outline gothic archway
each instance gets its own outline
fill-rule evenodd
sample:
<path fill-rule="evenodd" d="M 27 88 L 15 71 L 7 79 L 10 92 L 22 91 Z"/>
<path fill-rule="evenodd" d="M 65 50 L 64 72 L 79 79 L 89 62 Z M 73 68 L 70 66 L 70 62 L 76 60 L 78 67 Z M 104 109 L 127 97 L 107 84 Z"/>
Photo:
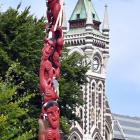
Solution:
<path fill-rule="evenodd" d="M 112 130 L 111 123 L 110 125 L 108 121 L 105 121 L 105 140 L 111 140 L 112 138 Z"/>
<path fill-rule="evenodd" d="M 102 140 L 102 137 L 100 133 L 98 132 L 96 132 L 93 138 L 95 140 Z"/>
<path fill-rule="evenodd" d="M 81 55 L 82 56 L 84 56 L 84 53 L 82 49 L 77 47 L 76 47 L 72 49 L 68 52 L 68 55 L 70 55 L 74 53 L 77 53 Z"/>
<path fill-rule="evenodd" d="M 70 135 L 69 140 L 82 140 L 80 136 L 77 132 L 74 132 Z"/>

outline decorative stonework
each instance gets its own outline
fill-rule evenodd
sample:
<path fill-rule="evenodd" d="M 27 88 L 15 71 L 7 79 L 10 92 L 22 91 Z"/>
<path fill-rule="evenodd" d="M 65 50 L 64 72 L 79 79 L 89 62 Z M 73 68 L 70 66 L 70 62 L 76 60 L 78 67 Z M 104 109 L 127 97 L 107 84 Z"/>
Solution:
<path fill-rule="evenodd" d="M 60 74 L 60 66 L 59 57 L 60 57 L 62 53 L 63 41 L 63 34 L 62 30 L 63 18 L 63 1 L 59 0 L 46 0 L 47 12 L 46 10 L 47 18 L 48 22 L 45 27 L 46 33 L 43 44 L 41 60 L 39 73 L 40 85 L 40 94 L 42 98 L 42 107 L 40 115 L 38 120 L 39 126 L 38 136 L 38 140 L 60 140 L 59 125 L 60 116 L 60 112 L 59 107 L 57 101 L 59 97 L 58 84 L 59 86 L 58 81 Z"/>
<path fill-rule="evenodd" d="M 69 45 L 68 46 L 69 52 L 68 54 L 70 55 L 75 52 L 79 53 L 81 55 L 86 57 L 84 61 L 84 64 L 89 64 L 90 68 L 86 74 L 87 76 L 87 80 L 88 82 L 84 85 L 82 86 L 83 92 L 83 98 L 84 102 L 83 109 L 83 118 L 80 120 L 83 121 L 83 127 L 81 127 L 79 123 L 79 125 L 72 125 L 71 130 L 71 134 L 82 130 L 82 137 L 80 136 L 82 140 L 111 140 L 112 134 L 112 127 L 110 127 L 112 124 L 111 118 L 111 114 L 105 94 L 105 87 L 106 71 L 106 67 L 109 56 L 109 29 L 108 32 L 108 36 L 107 34 L 107 30 L 103 29 L 103 32 L 100 31 L 100 22 L 96 13 L 95 17 L 91 17 L 93 11 L 95 14 L 95 11 L 90 0 L 78 0 L 78 2 L 75 9 L 79 9 L 78 8 L 79 4 L 84 9 L 85 6 L 85 12 L 88 11 L 85 15 L 80 13 L 78 13 L 78 10 L 74 10 L 74 11 L 69 21 L 70 25 L 70 28 L 64 38 L 65 44 Z M 83 24 L 79 25 L 81 21 L 85 21 L 85 25 Z M 69 139 L 74 140 L 72 135 L 70 135 Z M 105 28 L 107 23 L 104 23 L 104 29 Z M 78 19 L 76 17 L 76 13 L 81 15 L 77 15 Z M 83 19 L 84 16 L 87 15 L 87 17 Z M 93 26 L 93 22 L 97 24 Z M 106 32 L 104 35 L 104 31 Z M 79 109 L 80 110 L 81 106 Z"/>

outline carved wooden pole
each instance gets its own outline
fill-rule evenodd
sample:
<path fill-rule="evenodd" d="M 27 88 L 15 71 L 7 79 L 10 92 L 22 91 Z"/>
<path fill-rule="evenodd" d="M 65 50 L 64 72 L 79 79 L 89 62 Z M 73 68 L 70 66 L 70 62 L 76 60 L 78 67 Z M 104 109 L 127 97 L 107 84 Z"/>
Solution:
<path fill-rule="evenodd" d="M 46 35 L 44 39 L 44 46 L 42 50 L 42 54 L 40 68 L 40 76 L 39 74 L 40 80 L 40 93 L 42 97 L 42 111 L 38 120 L 39 126 L 38 140 L 60 140 L 59 127 L 59 122 L 60 114 L 59 107 L 57 103 L 58 97 L 59 99 L 58 90 L 58 80 L 60 73 L 60 68 L 59 57 L 61 56 L 63 44 L 62 22 L 63 16 L 63 1 L 61 0 L 48 0 L 46 3 L 47 9 L 47 13 L 46 11 L 48 22 L 46 25 Z"/>

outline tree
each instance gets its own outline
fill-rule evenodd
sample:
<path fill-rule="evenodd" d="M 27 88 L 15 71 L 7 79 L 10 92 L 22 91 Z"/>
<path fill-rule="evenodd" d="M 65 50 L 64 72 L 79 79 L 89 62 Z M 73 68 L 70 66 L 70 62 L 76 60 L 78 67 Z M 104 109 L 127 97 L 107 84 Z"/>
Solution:
<path fill-rule="evenodd" d="M 39 83 L 38 82 L 38 72 L 40 61 L 41 53 L 41 49 L 43 42 L 44 32 L 43 32 L 45 25 L 44 18 L 38 19 L 29 13 L 30 7 L 26 8 L 25 9 L 24 11 L 20 13 L 19 11 L 20 5 L 15 9 L 9 8 L 6 12 L 2 13 L 0 13 L 0 49 L 0 63 L 1 61 L 0 67 L 1 75 L 4 80 L 7 71 L 12 64 L 16 62 L 20 62 L 19 67 L 21 67 L 22 72 L 22 76 L 21 74 L 19 78 L 18 75 L 14 74 L 16 78 L 13 78 L 13 82 L 18 85 L 17 80 L 17 78 L 19 82 L 24 81 L 23 87 L 24 86 L 23 92 L 26 90 L 33 92 L 36 91 L 38 92 Z"/>
<path fill-rule="evenodd" d="M 71 120 L 78 120 L 80 119 L 76 117 L 74 112 L 75 112 L 76 107 L 82 105 L 83 101 L 82 99 L 82 95 L 81 86 L 85 84 L 86 82 L 86 73 L 88 69 L 88 66 L 84 66 L 83 63 L 84 57 L 79 55 L 78 53 L 74 53 L 74 54 L 68 56 L 67 53 L 68 55 L 67 51 L 65 51 L 61 59 L 61 74 L 59 82 L 60 86 L 59 88 L 60 90 L 60 99 L 57 101 L 59 102 L 62 119 L 62 128 L 65 133 L 68 133 L 67 128 L 68 130 L 69 125 Z M 63 123 L 63 121 L 66 122 L 68 123 Z M 63 124 L 65 124 L 64 126 L 63 128 Z"/>
<path fill-rule="evenodd" d="M 14 86 L 8 84 L 1 81 L 0 82 L 0 113 L 1 111 L 0 118 L 0 132 L 1 140 L 12 140 L 10 139 L 16 140 L 20 139 L 21 140 L 26 140 L 34 137 L 31 128 L 24 127 L 32 122 L 30 122 L 31 118 L 27 115 L 29 111 L 27 108 L 23 108 L 22 105 L 22 104 L 26 105 L 24 104 L 28 105 L 28 100 L 32 97 L 30 96 L 24 95 L 23 97 L 18 100 L 14 101 L 13 98 L 16 93 L 16 87 L 12 87 Z"/>
<path fill-rule="evenodd" d="M 22 123 L 23 120 L 18 120 L 24 129 L 21 129 L 22 132 L 18 134 L 24 134 L 25 131 L 30 131 L 34 137 L 33 139 L 35 139 L 37 132 L 38 127 L 37 120 L 39 116 L 41 109 L 41 98 L 39 94 L 39 68 L 41 56 L 41 50 L 43 46 L 43 39 L 45 35 L 44 32 L 45 22 L 45 18 L 38 19 L 34 16 L 30 14 L 30 7 L 26 8 L 21 12 L 19 12 L 20 5 L 15 9 L 10 8 L 5 12 L 0 12 L 0 71 L 0 75 L 2 78 L 2 80 L 15 87 L 16 87 L 16 94 L 12 95 L 14 101 L 17 102 L 22 98 L 26 98 L 27 95 L 34 94 L 27 102 L 28 107 L 23 105 L 25 104 L 21 104 L 21 108 L 25 106 L 28 111 L 24 113 L 26 123 Z M 68 133 L 69 125 L 69 120 L 77 119 L 73 112 L 74 108 L 83 102 L 79 100 L 79 96 L 81 96 L 81 89 L 80 91 L 81 86 L 85 81 L 85 74 L 88 68 L 82 65 L 82 57 L 76 54 L 70 55 L 72 56 L 67 56 L 67 52 L 66 50 L 61 59 L 61 77 L 59 81 L 60 85 L 60 97 L 59 101 L 61 112 L 61 129 L 66 133 Z"/>
<path fill-rule="evenodd" d="M 26 8 L 21 12 L 19 12 L 20 4 L 16 9 L 9 8 L 6 12 L 0 12 L 0 68 L 0 75 L 4 81 L 13 86 L 16 87 L 16 95 L 11 93 L 9 97 L 12 96 L 12 101 L 17 102 L 23 98 L 24 99 L 29 96 L 32 97 L 24 104 L 20 104 L 20 107 L 25 108 L 29 111 L 24 111 L 24 119 L 18 119 L 18 113 L 19 112 L 15 113 L 15 118 L 19 121 L 21 130 L 18 129 L 17 135 L 12 134 L 17 138 L 26 140 L 30 138 L 24 138 L 29 133 L 25 133 L 26 131 L 31 133 L 34 140 L 37 135 L 38 124 L 37 120 L 39 116 L 41 105 L 41 98 L 39 95 L 39 77 L 38 75 L 39 71 L 39 67 L 41 55 L 41 50 L 43 42 L 45 22 L 44 23 L 44 18 L 38 19 L 34 16 L 29 13 L 30 7 Z M 5 127 L 4 131 L 8 129 L 9 121 L 8 123 L 6 119 L 7 124 Z M 5 135 L 9 135 L 6 132 Z M 34 94 L 35 96 L 30 96 Z M 21 136 L 23 134 L 23 139 Z"/>

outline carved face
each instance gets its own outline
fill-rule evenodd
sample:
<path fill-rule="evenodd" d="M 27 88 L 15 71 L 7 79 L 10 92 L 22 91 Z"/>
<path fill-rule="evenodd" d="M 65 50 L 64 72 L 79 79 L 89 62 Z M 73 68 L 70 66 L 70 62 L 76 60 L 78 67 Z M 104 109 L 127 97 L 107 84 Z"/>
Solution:
<path fill-rule="evenodd" d="M 51 54 L 53 48 L 47 43 L 45 43 L 44 46 L 45 46 L 42 50 L 42 55 L 44 59 L 48 59 L 48 58 Z"/>
<path fill-rule="evenodd" d="M 51 127 L 55 129 L 59 127 L 59 110 L 58 106 L 55 105 L 50 107 L 47 109 L 48 122 L 50 123 Z"/>
<path fill-rule="evenodd" d="M 48 59 L 48 58 L 51 54 L 54 48 L 54 42 L 50 40 L 47 38 L 45 38 L 44 42 L 44 46 L 42 50 L 42 55 L 44 59 Z"/>

